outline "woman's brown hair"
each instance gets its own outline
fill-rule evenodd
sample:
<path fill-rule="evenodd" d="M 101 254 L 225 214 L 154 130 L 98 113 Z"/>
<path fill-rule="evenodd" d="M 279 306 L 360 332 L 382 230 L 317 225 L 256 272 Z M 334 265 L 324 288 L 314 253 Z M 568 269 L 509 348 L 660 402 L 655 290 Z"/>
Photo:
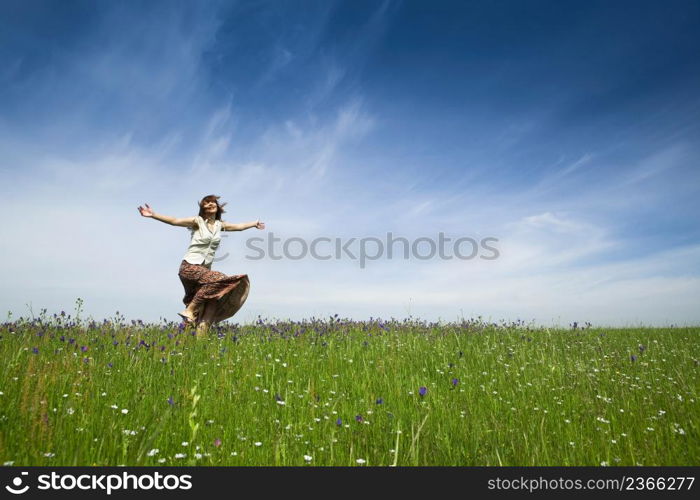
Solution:
<path fill-rule="evenodd" d="M 203 203 L 211 201 L 215 201 L 217 205 L 217 212 L 215 218 L 217 220 L 221 220 L 221 215 L 226 212 L 223 207 L 228 203 L 225 202 L 221 204 L 217 201 L 221 196 L 212 195 L 208 195 L 203 198 L 199 203 L 199 216 L 204 218 L 204 212 Z"/>

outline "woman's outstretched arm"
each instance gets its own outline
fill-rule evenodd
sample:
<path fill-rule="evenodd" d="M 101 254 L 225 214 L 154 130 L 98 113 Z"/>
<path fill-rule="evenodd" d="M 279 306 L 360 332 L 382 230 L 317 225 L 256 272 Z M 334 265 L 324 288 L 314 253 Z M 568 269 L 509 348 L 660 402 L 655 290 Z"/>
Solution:
<path fill-rule="evenodd" d="M 148 204 L 145 204 L 145 207 L 139 206 L 138 209 L 141 215 L 145 217 L 151 218 L 171 225 L 185 227 L 197 227 L 196 219 L 195 217 L 183 218 L 177 218 L 165 215 L 156 214 Z"/>
<path fill-rule="evenodd" d="M 222 231 L 240 231 L 252 228 L 263 229 L 265 228 L 265 224 L 258 220 L 254 221 L 245 223 L 235 224 L 225 222 L 222 226 Z"/>

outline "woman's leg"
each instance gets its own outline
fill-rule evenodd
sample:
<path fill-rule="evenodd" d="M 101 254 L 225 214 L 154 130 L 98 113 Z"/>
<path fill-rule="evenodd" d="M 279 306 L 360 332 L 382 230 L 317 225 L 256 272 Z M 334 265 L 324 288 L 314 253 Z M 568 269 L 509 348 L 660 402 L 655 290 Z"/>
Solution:
<path fill-rule="evenodd" d="M 216 308 L 216 300 L 209 300 L 204 304 L 203 313 L 197 327 L 197 336 L 203 336 L 208 333 L 209 326 L 211 326 Z"/>
<path fill-rule="evenodd" d="M 185 290 L 185 296 L 183 300 L 187 307 L 181 312 L 177 313 L 188 323 L 192 323 L 196 322 L 197 318 L 201 316 L 204 304 L 204 300 L 198 292 L 199 284 L 202 278 L 209 270 L 204 266 L 191 264 L 183 260 L 178 274 Z"/>

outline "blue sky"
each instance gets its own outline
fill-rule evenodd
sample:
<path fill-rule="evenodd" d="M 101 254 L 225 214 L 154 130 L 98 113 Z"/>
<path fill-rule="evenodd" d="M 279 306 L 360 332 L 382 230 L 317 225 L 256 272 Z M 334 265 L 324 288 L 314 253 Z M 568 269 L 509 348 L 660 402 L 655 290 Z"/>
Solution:
<path fill-rule="evenodd" d="M 2 282 L 0 304 L 16 318 L 42 309 L 72 311 L 76 297 L 84 298 L 86 314 L 102 319 L 118 310 L 130 318 L 176 320 L 184 293 L 176 272 L 190 236 L 186 230 L 139 217 L 136 207 L 147 202 L 159 213 L 180 217 L 195 215 L 200 197 L 214 192 L 228 202 L 225 219 L 240 222 L 261 218 L 278 237 L 382 237 L 388 232 L 411 239 L 438 234 L 499 238 L 497 261 L 377 260 L 361 270 L 353 260 L 247 260 L 246 239 L 266 235 L 255 230 L 225 235 L 215 268 L 228 274 L 248 273 L 253 284 L 249 300 L 234 321 L 252 321 L 256 316 L 300 318 L 338 313 L 353 318 L 413 316 L 449 320 L 472 316 L 553 324 L 588 321 L 603 325 L 700 323 L 700 168 L 700 36 L 697 31 L 700 7 L 696 2 L 380 2 L 2 2 L 0 16 L 0 201 L 12 234 L 0 244 Z"/>

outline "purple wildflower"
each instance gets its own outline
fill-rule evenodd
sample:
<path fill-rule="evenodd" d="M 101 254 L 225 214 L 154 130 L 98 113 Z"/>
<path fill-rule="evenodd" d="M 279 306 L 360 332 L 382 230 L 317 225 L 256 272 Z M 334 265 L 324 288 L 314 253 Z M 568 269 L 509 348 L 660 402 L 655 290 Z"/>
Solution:
<path fill-rule="evenodd" d="M 175 403 L 172 397 L 173 396 L 170 396 L 167 401 L 169 405 L 173 406 Z"/>
<path fill-rule="evenodd" d="M 75 343 L 75 339 L 73 338 L 69 338 L 68 342 L 70 343 L 68 344 L 73 344 Z"/>
<path fill-rule="evenodd" d="M 114 367 L 113 366 L 113 362 L 112 364 L 111 362 L 106 365 L 110 368 Z"/>
<path fill-rule="evenodd" d="M 637 356 L 635 355 L 631 355 L 630 358 L 631 362 L 635 362 L 637 360 Z"/>
<path fill-rule="evenodd" d="M 34 347 L 33 346 L 32 351 L 34 354 L 38 354 L 39 352 L 39 351 L 38 347 Z"/>
<path fill-rule="evenodd" d="M 274 397 L 277 402 L 281 402 L 284 401 L 280 394 L 278 393 L 276 393 Z"/>
<path fill-rule="evenodd" d="M 85 357 L 87 358 L 83 358 L 83 362 L 85 363 L 88 363 L 89 362 L 89 358 Z"/>
<path fill-rule="evenodd" d="M 89 346 L 81 346 L 81 351 L 83 352 L 87 352 L 89 348 L 87 347 Z"/>
<path fill-rule="evenodd" d="M 428 388 L 424 386 L 421 386 L 418 391 L 420 396 L 423 397 L 426 395 Z"/>
<path fill-rule="evenodd" d="M 646 347 L 643 345 L 641 343 L 638 347 L 641 354 L 642 353 L 646 350 Z"/>
<path fill-rule="evenodd" d="M 360 414 L 356 415 L 355 420 L 359 423 L 363 422 L 363 418 Z"/>
<path fill-rule="evenodd" d="M 339 418 L 337 418 L 336 423 L 337 426 L 342 426 L 342 420 L 339 416 Z"/>
<path fill-rule="evenodd" d="M 214 444 L 215 447 L 220 447 L 222 443 L 221 439 L 217 438 L 218 439 L 215 439 L 213 444 Z"/>
<path fill-rule="evenodd" d="M 452 378 L 452 381 L 451 382 L 453 386 L 457 386 L 459 382 L 459 379 L 457 378 Z"/>
<path fill-rule="evenodd" d="M 379 398 L 376 400 L 376 404 L 379 405 L 383 404 L 384 402 L 382 398 Z"/>

